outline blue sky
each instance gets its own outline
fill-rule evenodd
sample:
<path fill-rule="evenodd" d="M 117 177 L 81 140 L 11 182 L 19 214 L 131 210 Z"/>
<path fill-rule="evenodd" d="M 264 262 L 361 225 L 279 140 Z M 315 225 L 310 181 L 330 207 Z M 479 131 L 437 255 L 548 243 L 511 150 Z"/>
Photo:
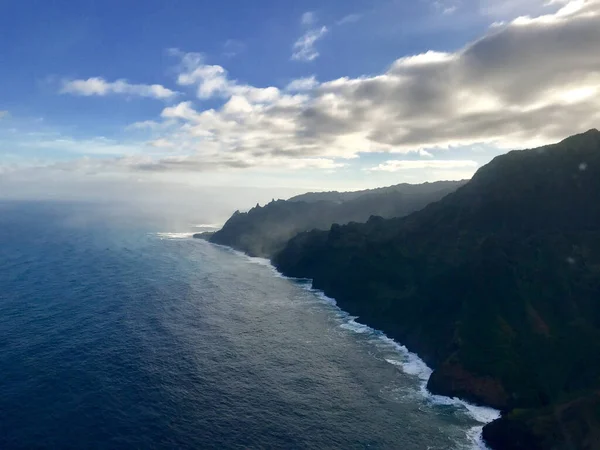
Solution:
<path fill-rule="evenodd" d="M 115 179 L 208 186 L 251 186 L 276 189 L 353 189 L 397 183 L 468 177 L 480 166 L 505 150 L 548 143 L 597 124 L 600 61 L 592 54 L 599 43 L 598 0 L 467 0 L 223 1 L 37 0 L 1 2 L 0 91 L 0 189 L 37 185 L 40 192 L 50 190 L 56 180 L 72 179 L 71 189 L 93 177 L 95 186 Z"/>

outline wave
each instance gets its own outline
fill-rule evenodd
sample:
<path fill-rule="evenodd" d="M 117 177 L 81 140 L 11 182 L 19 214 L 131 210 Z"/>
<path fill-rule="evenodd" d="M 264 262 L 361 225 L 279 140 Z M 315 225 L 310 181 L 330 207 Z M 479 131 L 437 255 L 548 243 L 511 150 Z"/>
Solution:
<path fill-rule="evenodd" d="M 358 317 L 350 315 L 337 306 L 335 299 L 328 297 L 322 291 L 312 288 L 311 280 L 301 280 L 300 285 L 314 294 L 322 301 L 336 308 L 336 314 L 344 321 L 339 327 L 363 335 L 367 334 L 371 335 L 381 343 L 393 350 L 398 354 L 396 358 L 385 358 L 385 361 L 401 369 L 403 373 L 418 378 L 419 382 L 419 392 L 424 399 L 431 404 L 436 405 L 452 406 L 463 411 L 474 420 L 482 425 L 473 426 L 467 433 L 467 438 L 473 444 L 473 449 L 482 450 L 488 449 L 482 438 L 482 426 L 500 417 L 500 411 L 488 407 L 475 405 L 455 397 L 447 397 L 434 394 L 427 389 L 427 383 L 433 371 L 419 356 L 387 336 L 382 332 L 355 321 Z"/>
<path fill-rule="evenodd" d="M 192 238 L 195 233 L 193 232 L 159 232 L 154 234 L 162 239 L 187 239 Z"/>

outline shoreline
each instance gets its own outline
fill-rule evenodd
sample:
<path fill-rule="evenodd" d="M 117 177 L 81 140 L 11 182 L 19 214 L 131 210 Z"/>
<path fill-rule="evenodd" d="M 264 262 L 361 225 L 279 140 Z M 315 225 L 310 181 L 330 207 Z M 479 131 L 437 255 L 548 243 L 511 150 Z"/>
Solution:
<path fill-rule="evenodd" d="M 324 303 L 333 307 L 339 318 L 345 320 L 341 327 L 359 334 L 369 332 L 377 336 L 383 341 L 389 343 L 401 355 L 408 361 L 385 360 L 390 364 L 399 367 L 404 374 L 419 378 L 419 394 L 426 400 L 436 404 L 460 406 L 466 409 L 473 420 L 481 424 L 472 427 L 466 435 L 476 448 L 482 450 L 492 450 L 483 439 L 482 435 L 483 427 L 501 417 L 501 412 L 489 406 L 473 404 L 458 397 L 452 397 L 435 394 L 427 389 L 427 383 L 433 371 L 416 353 L 412 352 L 404 345 L 387 336 L 385 332 L 356 321 L 360 317 L 352 316 L 339 306 L 334 298 L 329 297 L 322 291 L 313 287 L 313 280 L 309 279 L 289 277 L 277 270 L 270 260 L 266 258 L 251 256 L 230 246 L 214 243 L 199 237 L 194 239 L 206 242 L 208 244 L 246 258 L 249 262 L 267 267 L 272 271 L 275 276 L 296 283 L 302 288 L 312 293 Z M 406 368 L 410 364 L 412 368 Z"/>

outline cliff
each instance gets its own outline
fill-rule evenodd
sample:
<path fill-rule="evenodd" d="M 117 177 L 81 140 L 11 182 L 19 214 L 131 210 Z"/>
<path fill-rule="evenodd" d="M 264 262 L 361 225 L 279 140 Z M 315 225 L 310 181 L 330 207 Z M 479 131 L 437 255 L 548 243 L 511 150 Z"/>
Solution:
<path fill-rule="evenodd" d="M 405 218 L 385 220 L 374 216 L 365 224 L 333 225 L 329 230 L 304 232 L 293 238 L 273 260 L 278 269 L 286 275 L 313 279 L 313 285 L 338 301 L 340 307 L 416 351 L 434 370 L 427 387 L 435 393 L 456 396 L 501 409 L 504 417 L 484 427 L 484 437 L 494 449 L 600 449 L 600 147 L 600 132 L 592 130 L 554 145 L 502 155 L 478 171 L 471 181 L 450 195 Z"/>

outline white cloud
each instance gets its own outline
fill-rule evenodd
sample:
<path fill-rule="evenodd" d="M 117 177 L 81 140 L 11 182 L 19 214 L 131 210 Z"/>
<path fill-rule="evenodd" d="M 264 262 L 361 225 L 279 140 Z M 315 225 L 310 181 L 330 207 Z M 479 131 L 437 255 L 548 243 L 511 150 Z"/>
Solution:
<path fill-rule="evenodd" d="M 362 18 L 362 14 L 348 14 L 341 19 L 336 22 L 336 25 L 343 25 L 357 22 Z"/>
<path fill-rule="evenodd" d="M 112 82 L 108 82 L 104 79 L 100 77 L 93 77 L 86 80 L 81 79 L 73 80 L 64 80 L 61 92 L 75 95 L 90 96 L 103 96 L 111 94 L 121 94 L 153 98 L 158 99 L 170 99 L 176 96 L 178 93 L 158 84 L 149 85 L 143 84 L 131 84 L 126 80 L 122 79 Z"/>
<path fill-rule="evenodd" d="M 319 53 L 315 47 L 316 42 L 321 39 L 328 33 L 328 29 L 325 25 L 324 27 L 309 30 L 296 41 L 293 46 L 293 53 L 291 59 L 294 60 L 306 62 L 312 61 L 318 57 Z"/>
<path fill-rule="evenodd" d="M 241 53 L 246 49 L 246 45 L 244 42 L 234 39 L 228 39 L 223 45 L 223 56 L 228 57 L 226 58 L 231 58 Z"/>
<path fill-rule="evenodd" d="M 301 24 L 307 26 L 314 25 L 317 21 L 316 13 L 309 11 L 302 14 L 301 19 Z"/>
<path fill-rule="evenodd" d="M 183 119 L 189 121 L 195 121 L 200 115 L 192 108 L 192 104 L 189 100 L 185 102 L 182 102 L 174 106 L 168 107 L 163 110 L 161 114 L 162 118 Z"/>
<path fill-rule="evenodd" d="M 314 88 L 319 84 L 314 75 L 309 77 L 296 79 L 291 81 L 286 87 L 285 90 L 289 92 L 293 92 L 308 91 Z"/>
<path fill-rule="evenodd" d="M 241 84 L 234 80 L 229 79 L 227 70 L 219 65 L 208 65 L 203 63 L 204 59 L 202 55 L 198 53 L 182 53 L 178 50 L 171 50 L 182 58 L 177 83 L 184 86 L 194 85 L 197 86 L 197 96 L 201 99 L 208 99 L 215 96 L 226 98 L 236 95 L 248 97 L 251 101 L 262 102 L 268 102 L 278 97 L 280 90 L 274 87 L 258 88 L 245 84 Z"/>
<path fill-rule="evenodd" d="M 143 143 L 170 150 L 169 156 L 119 161 L 119 167 L 129 170 L 168 172 L 235 170 L 339 169 L 353 157 L 358 165 L 362 154 L 372 152 L 419 155 L 420 160 L 391 160 L 371 169 L 377 172 L 408 171 L 416 177 L 419 170 L 435 172 L 436 177 L 472 173 L 478 165 L 465 154 L 456 155 L 457 148 L 474 145 L 497 149 L 532 147 L 556 141 L 573 133 L 600 126 L 600 54 L 597 50 L 600 40 L 600 0 L 590 0 L 586 2 L 565 4 L 559 13 L 512 21 L 452 53 L 432 52 L 398 58 L 384 73 L 354 78 L 346 77 L 320 83 L 312 77 L 291 81 L 286 88 L 252 86 L 231 78 L 224 67 L 206 64 L 200 54 L 175 52 L 180 59 L 178 82 L 196 89 L 200 100 L 213 99 L 209 107 L 202 107 L 203 102 L 184 101 L 164 108 L 158 121 L 131 126 L 137 129 L 149 129 L 151 134 Z"/>
<path fill-rule="evenodd" d="M 414 170 L 433 169 L 450 170 L 454 169 L 475 168 L 479 165 L 477 162 L 470 160 L 390 160 L 376 166 L 368 169 L 370 171 L 376 171 L 395 172 L 405 170 Z"/>
<path fill-rule="evenodd" d="M 46 138 L 22 144 L 30 148 L 36 148 L 52 150 L 58 150 L 83 155 L 93 155 L 114 156 L 131 155 L 140 153 L 143 149 L 143 145 L 138 143 L 129 143 L 103 137 L 98 137 L 87 139 L 78 139 L 68 136 L 59 136 L 52 138 Z"/>
<path fill-rule="evenodd" d="M 432 3 L 435 10 L 439 13 L 445 15 L 450 15 L 457 11 L 460 5 L 460 1 L 454 0 L 437 0 Z"/>
<path fill-rule="evenodd" d="M 413 167 L 425 170 L 449 170 L 456 163 L 463 169 L 466 159 L 458 157 L 459 163 L 432 159 L 429 149 L 435 148 L 436 152 L 471 145 L 482 145 L 506 148 L 531 147 L 553 142 L 571 134 L 600 125 L 600 54 L 596 51 L 600 38 L 600 14 L 600 1 L 594 0 L 568 16 L 563 13 L 530 20 L 525 24 L 518 20 L 488 34 L 454 53 L 428 52 L 398 59 L 383 74 L 354 78 L 342 78 L 322 83 L 310 78 L 293 80 L 284 91 L 274 87 L 260 88 L 230 80 L 224 67 L 207 69 L 198 54 L 184 54 L 180 81 L 198 86 L 200 97 L 219 96 L 224 102 L 221 107 L 201 110 L 188 101 L 165 108 L 162 113 L 163 119 L 179 121 L 179 125 L 162 136 L 187 154 L 193 163 L 189 165 L 179 162 L 160 165 L 163 169 L 213 167 L 220 164 L 230 167 L 270 167 L 271 161 L 291 161 L 323 158 L 329 164 L 338 164 L 367 152 L 419 153 L 423 161 L 393 163 L 381 167 L 388 169 Z"/>
<path fill-rule="evenodd" d="M 166 139 L 158 139 L 151 141 L 150 140 L 147 144 L 153 147 L 165 149 L 171 149 L 175 147 L 174 143 Z"/>
<path fill-rule="evenodd" d="M 538 15 L 543 14 L 550 9 L 562 6 L 562 5 L 575 2 L 568 0 L 481 0 L 477 3 L 480 15 L 496 18 L 501 18 L 505 20 L 511 20 L 517 16 L 526 15 Z"/>
<path fill-rule="evenodd" d="M 5 118 L 3 117 L 7 117 L 9 116 L 9 112 L 5 110 L 0 110 L 0 119 Z"/>
<path fill-rule="evenodd" d="M 160 128 L 161 124 L 158 122 L 151 120 L 146 120 L 144 121 L 136 122 L 131 124 L 126 127 L 127 130 L 136 130 L 153 129 Z"/>

